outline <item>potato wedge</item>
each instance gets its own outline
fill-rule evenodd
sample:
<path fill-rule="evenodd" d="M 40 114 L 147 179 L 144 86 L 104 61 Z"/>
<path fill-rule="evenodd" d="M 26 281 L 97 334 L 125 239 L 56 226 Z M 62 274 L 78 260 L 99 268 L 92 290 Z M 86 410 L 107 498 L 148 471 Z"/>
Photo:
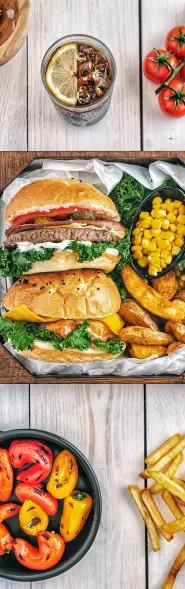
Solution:
<path fill-rule="evenodd" d="M 176 577 L 179 571 L 183 565 L 185 561 L 185 545 L 184 545 L 173 564 L 173 565 L 170 570 L 167 578 L 164 584 L 163 585 L 162 589 L 171 589 L 173 588 Z"/>
<path fill-rule="evenodd" d="M 129 347 L 129 351 L 132 357 L 140 359 L 145 359 L 154 356 L 154 355 L 160 357 L 164 356 L 166 354 L 166 350 L 167 348 L 163 346 L 154 345 L 148 346 L 150 345 L 132 344 Z"/>
<path fill-rule="evenodd" d="M 178 292 L 177 293 L 175 297 L 175 299 L 181 300 L 181 301 L 185 302 L 185 290 L 182 290 Z"/>
<path fill-rule="evenodd" d="M 160 329 L 159 328 L 157 321 L 153 319 L 149 313 L 144 309 L 135 301 L 131 299 L 127 299 L 124 301 L 122 301 L 121 306 L 119 310 L 119 314 L 131 325 L 145 327 L 150 328 L 156 330 Z"/>
<path fill-rule="evenodd" d="M 168 345 L 174 341 L 173 335 L 165 333 L 155 330 L 155 331 L 151 329 L 138 326 L 131 326 L 126 328 L 122 328 L 119 333 L 118 336 L 121 340 L 127 343 L 132 343 L 144 345 Z"/>
<path fill-rule="evenodd" d="M 168 346 L 167 351 L 166 349 L 167 354 L 169 354 L 175 352 L 180 348 L 183 347 L 183 344 L 179 342 L 176 341 L 174 342 Z"/>
<path fill-rule="evenodd" d="M 135 271 L 127 264 L 121 272 L 121 275 L 126 288 L 130 295 L 134 298 L 146 309 L 150 312 L 162 318 L 171 320 L 176 321 L 182 321 L 185 317 L 185 308 L 180 308 L 176 305 L 177 301 L 170 301 L 163 297 L 147 284 L 145 280 L 139 277 Z"/>
<path fill-rule="evenodd" d="M 178 289 L 178 282 L 177 280 L 175 271 L 171 270 L 163 276 L 160 277 L 152 280 L 152 285 L 155 290 L 164 297 L 169 300 L 173 299 Z"/>
<path fill-rule="evenodd" d="M 175 336 L 176 340 L 177 340 L 182 343 L 185 343 L 185 324 L 178 322 L 167 321 L 165 326 L 165 330 L 168 334 L 169 332 L 171 333 Z"/>

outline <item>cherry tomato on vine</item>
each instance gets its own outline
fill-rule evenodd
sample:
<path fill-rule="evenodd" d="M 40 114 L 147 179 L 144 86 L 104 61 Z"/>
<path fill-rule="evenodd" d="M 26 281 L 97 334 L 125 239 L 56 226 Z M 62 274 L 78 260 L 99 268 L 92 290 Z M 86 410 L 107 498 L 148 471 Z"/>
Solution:
<path fill-rule="evenodd" d="M 181 79 L 184 83 L 185 81 L 185 65 L 181 68 L 180 73 Z"/>
<path fill-rule="evenodd" d="M 168 52 L 169 51 L 170 51 L 176 55 L 177 57 L 181 59 L 185 57 L 185 25 L 179 25 L 174 27 L 168 32 L 168 33 L 165 40 L 165 46 Z"/>
<path fill-rule="evenodd" d="M 161 110 L 164 114 L 168 116 L 173 118 L 177 118 L 181 117 L 185 115 L 185 83 L 182 82 L 182 80 L 172 80 L 169 85 L 169 86 L 164 88 L 159 94 L 158 99 Z"/>
<path fill-rule="evenodd" d="M 172 71 L 178 65 L 179 61 L 176 56 L 170 53 L 172 52 L 161 49 L 153 49 L 146 55 L 143 61 L 143 75 L 150 80 L 155 83 L 161 83 L 166 80 L 166 79 Z"/>

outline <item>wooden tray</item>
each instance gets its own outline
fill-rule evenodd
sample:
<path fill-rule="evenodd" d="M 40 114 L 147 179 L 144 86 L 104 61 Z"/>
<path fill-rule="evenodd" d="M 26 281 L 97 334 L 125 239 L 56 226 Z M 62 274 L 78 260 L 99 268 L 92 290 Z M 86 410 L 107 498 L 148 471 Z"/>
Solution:
<path fill-rule="evenodd" d="M 133 163 L 143 165 L 148 165 L 155 160 L 160 159 L 175 163 L 185 163 L 185 152 L 112 152 L 107 152 L 0 152 L 0 192 L 35 159 L 44 158 L 50 158 L 73 159 L 79 158 L 84 159 L 97 158 L 106 161 L 118 161 L 128 163 Z M 86 376 L 80 377 L 59 377 L 55 376 L 49 377 L 36 377 L 32 375 L 0 344 L 0 384 L 11 383 L 26 383 L 30 384 L 37 383 L 73 383 L 74 381 L 78 383 L 115 383 L 119 384 L 130 383 L 146 384 L 151 383 L 168 383 L 181 384 L 185 383 L 185 373 L 179 376 L 171 375 L 166 375 L 146 377 L 116 377 L 111 375 L 98 377 L 90 377 Z"/>

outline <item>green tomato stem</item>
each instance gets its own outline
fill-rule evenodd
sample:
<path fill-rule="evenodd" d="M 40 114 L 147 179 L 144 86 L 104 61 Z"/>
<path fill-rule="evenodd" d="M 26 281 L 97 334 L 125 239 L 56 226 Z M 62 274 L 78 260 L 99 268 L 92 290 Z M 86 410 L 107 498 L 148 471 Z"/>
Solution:
<path fill-rule="evenodd" d="M 185 57 L 178 65 L 177 67 L 173 69 L 173 70 L 169 75 L 165 81 L 156 89 L 155 94 L 158 95 L 164 88 L 168 87 L 168 83 L 173 79 L 183 66 L 184 64 L 185 66 Z"/>

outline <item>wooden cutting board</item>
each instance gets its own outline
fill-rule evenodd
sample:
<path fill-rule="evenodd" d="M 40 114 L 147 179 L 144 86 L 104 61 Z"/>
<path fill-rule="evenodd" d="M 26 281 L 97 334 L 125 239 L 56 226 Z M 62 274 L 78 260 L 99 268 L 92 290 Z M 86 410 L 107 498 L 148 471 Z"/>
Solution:
<path fill-rule="evenodd" d="M 27 35 L 28 24 L 30 9 L 30 0 L 0 0 L 0 65 L 11 59 L 19 50 L 24 42 Z"/>

